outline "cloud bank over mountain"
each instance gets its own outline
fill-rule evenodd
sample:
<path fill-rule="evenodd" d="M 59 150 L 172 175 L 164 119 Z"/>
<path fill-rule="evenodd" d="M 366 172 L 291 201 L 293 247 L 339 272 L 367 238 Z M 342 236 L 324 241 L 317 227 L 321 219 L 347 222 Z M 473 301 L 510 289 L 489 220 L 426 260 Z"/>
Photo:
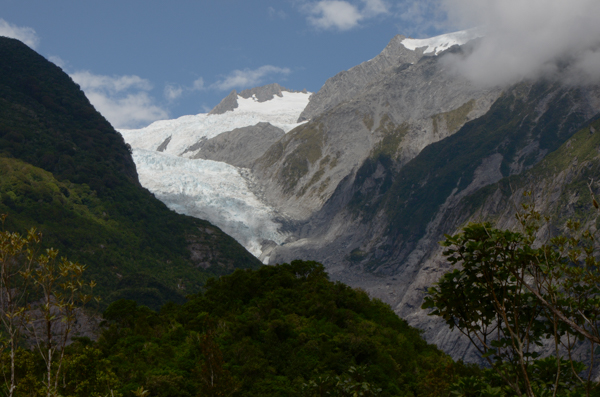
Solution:
<path fill-rule="evenodd" d="M 486 86 L 503 85 L 514 83 L 522 80 L 543 77 L 559 79 L 567 84 L 583 84 L 600 81 L 600 25 L 597 20 L 600 10 L 600 2 L 595 0 L 504 0 L 443 0 L 442 6 L 447 13 L 449 22 L 460 28 L 476 26 L 485 28 L 485 37 L 474 48 L 472 52 L 465 56 L 454 55 L 448 58 L 448 66 L 476 83 Z"/>
<path fill-rule="evenodd" d="M 35 50 L 39 43 L 39 38 L 36 32 L 33 28 L 29 27 L 20 27 L 10 23 L 1 18 L 0 19 L 0 36 L 3 36 L 17 39 L 21 41 L 33 49 Z"/>
<path fill-rule="evenodd" d="M 167 111 L 155 104 L 149 93 L 153 85 L 147 80 L 134 75 L 118 76 L 110 76 L 98 75 L 85 70 L 70 74 L 71 78 L 79 85 L 95 108 L 117 128 L 133 128 L 148 124 L 154 121 L 168 117 Z"/>

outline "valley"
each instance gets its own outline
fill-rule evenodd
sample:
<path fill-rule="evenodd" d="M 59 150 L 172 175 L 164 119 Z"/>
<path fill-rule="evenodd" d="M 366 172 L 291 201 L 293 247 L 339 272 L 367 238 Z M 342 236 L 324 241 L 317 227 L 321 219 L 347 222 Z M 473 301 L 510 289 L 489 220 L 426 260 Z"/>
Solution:
<path fill-rule="evenodd" d="M 579 160 L 570 154 L 552 176 L 536 177 L 547 156 L 570 143 L 575 133 L 590 126 L 600 113 L 600 89 L 597 85 L 567 86 L 550 80 L 526 81 L 510 86 L 482 87 L 451 71 L 448 59 L 470 52 L 480 37 L 479 31 L 464 31 L 425 40 L 413 40 L 397 35 L 377 57 L 331 77 L 317 93 L 293 93 L 275 84 L 228 95 L 211 113 L 155 123 L 141 130 L 120 130 L 127 143 L 131 144 L 142 183 L 174 211 L 204 218 L 224 229 L 264 263 L 277 264 L 300 258 L 322 262 L 332 278 L 364 290 L 387 303 L 401 316 L 425 331 L 426 338 L 459 359 L 478 360 L 473 348 L 419 308 L 425 290 L 449 268 L 442 260 L 438 242 L 472 220 L 494 220 L 504 227 L 515 226 L 510 220 L 522 190 L 546 191 L 554 188 L 551 201 L 541 192 L 536 197 L 558 232 L 571 208 L 591 205 L 584 192 L 565 207 L 561 204 L 570 194 L 571 184 L 583 183 L 585 177 L 571 170 Z M 568 174 L 570 182 L 555 183 L 554 176 Z M 506 186 L 515 190 L 507 195 Z"/>
<path fill-rule="evenodd" d="M 60 5 L 34 0 L 35 6 L 6 1 L 0 16 L 0 375 L 0 394 L 10 397 L 343 397 L 600 396 L 600 78 L 600 3 L 596 0 L 441 1 L 327 0 L 162 3 L 76 2 Z"/>

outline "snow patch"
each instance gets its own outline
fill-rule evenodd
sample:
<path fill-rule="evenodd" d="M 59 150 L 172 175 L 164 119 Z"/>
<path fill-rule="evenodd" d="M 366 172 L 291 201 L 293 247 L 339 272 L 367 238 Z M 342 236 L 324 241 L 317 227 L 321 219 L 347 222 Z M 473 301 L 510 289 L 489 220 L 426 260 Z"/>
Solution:
<path fill-rule="evenodd" d="M 479 29 L 475 28 L 467 30 L 450 33 L 425 39 L 412 39 L 408 38 L 403 40 L 401 43 L 408 49 L 414 51 L 419 48 L 426 47 L 423 53 L 437 55 L 455 45 L 462 45 L 472 40 L 483 36 L 482 31 Z"/>

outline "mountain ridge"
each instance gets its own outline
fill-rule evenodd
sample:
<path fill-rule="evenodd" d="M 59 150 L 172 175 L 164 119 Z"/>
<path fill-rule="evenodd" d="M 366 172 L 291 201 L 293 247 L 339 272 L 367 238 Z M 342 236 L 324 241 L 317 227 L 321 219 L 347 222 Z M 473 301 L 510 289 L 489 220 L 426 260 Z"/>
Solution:
<path fill-rule="evenodd" d="M 266 85 L 243 90 L 238 94 L 234 88 L 227 96 L 208 113 L 210 115 L 222 114 L 235 109 L 238 108 L 238 96 L 245 99 L 254 98 L 258 102 L 265 102 L 271 100 L 274 96 L 283 97 L 282 91 L 283 92 L 299 93 L 297 92 L 307 93 L 307 90 L 300 91 L 296 91 L 285 88 L 276 83 Z"/>
<path fill-rule="evenodd" d="M 97 280 L 97 293 L 108 303 L 123 296 L 137 296 L 138 302 L 156 308 L 175 296 L 182 300 L 185 293 L 197 291 L 209 277 L 230 272 L 237 267 L 258 267 L 261 263 L 230 237 L 208 222 L 173 213 L 140 184 L 130 146 L 126 145 L 121 135 L 95 110 L 79 87 L 59 68 L 18 40 L 0 37 L 0 157 L 3 174 L 0 183 L 0 212 L 9 214 L 5 226 L 9 230 L 23 231 L 35 226 L 44 234 L 44 247 L 53 246 L 70 259 L 88 265 L 87 277 Z"/>
<path fill-rule="evenodd" d="M 445 233 L 453 233 L 474 216 L 471 211 L 481 202 L 497 203 L 493 197 L 481 196 L 492 186 L 527 173 L 550 154 L 566 145 L 570 138 L 593 120 L 600 111 L 600 89 L 598 85 L 567 86 L 555 81 L 542 79 L 500 87 L 482 87 L 449 70 L 446 61 L 448 57 L 467 56 L 480 42 L 475 39 L 456 44 L 448 36 L 419 41 L 396 35 L 377 57 L 328 79 L 320 91 L 313 94 L 297 120 L 304 122 L 286 132 L 243 172 L 254 195 L 281 217 L 278 239 L 263 243 L 258 257 L 266 263 L 275 264 L 299 258 L 323 262 L 332 278 L 360 288 L 392 305 L 395 311 L 426 331 L 426 335 L 457 358 L 478 359 L 469 344 L 441 324 L 427 317 L 419 308 L 424 288 L 435 281 L 448 268 L 440 257 L 437 243 Z M 479 219 L 485 219 L 487 211 L 479 211 Z"/>

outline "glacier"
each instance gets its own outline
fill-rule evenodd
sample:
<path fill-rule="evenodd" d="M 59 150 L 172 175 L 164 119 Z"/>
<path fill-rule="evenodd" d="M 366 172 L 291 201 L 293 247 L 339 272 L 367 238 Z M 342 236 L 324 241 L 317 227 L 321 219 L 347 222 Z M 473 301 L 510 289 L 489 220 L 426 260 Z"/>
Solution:
<path fill-rule="evenodd" d="M 180 213 L 207 220 L 218 226 L 226 233 L 232 236 L 254 255 L 260 258 L 266 241 L 281 245 L 288 235 L 279 231 L 281 224 L 276 221 L 278 216 L 272 208 L 266 205 L 249 190 L 247 177 L 243 176 L 238 168 L 222 162 L 198 159 L 193 160 L 159 152 L 140 149 L 133 149 L 133 159 L 137 166 L 140 183 L 171 209 Z"/>
<path fill-rule="evenodd" d="M 255 125 L 260 122 L 268 122 L 287 133 L 302 123 L 296 121 L 308 103 L 311 93 L 282 91 L 282 97 L 276 96 L 267 101 L 259 102 L 254 96 L 246 99 L 238 95 L 238 108 L 218 115 L 201 114 L 185 116 L 172 120 L 157 121 L 146 127 L 137 130 L 127 129 L 118 130 L 133 150 L 133 159 L 137 167 L 140 183 L 174 211 L 210 221 L 234 238 L 256 257 L 267 263 L 270 250 L 273 246 L 283 244 L 288 236 L 282 229 L 285 217 L 266 204 L 251 190 L 252 178 L 248 170 L 217 161 L 188 158 L 196 152 L 185 152 L 188 148 L 202 139 L 208 139 L 233 129 Z M 158 152 L 157 148 L 170 137 L 170 141 L 163 152 Z"/>
<path fill-rule="evenodd" d="M 271 99 L 260 102 L 254 94 L 247 98 L 237 95 L 237 107 L 221 114 L 204 113 L 179 117 L 175 119 L 157 121 L 141 129 L 119 129 L 126 142 L 131 145 L 141 184 L 174 211 L 210 221 L 239 242 L 250 252 L 267 264 L 273 246 L 283 245 L 290 236 L 284 231 L 287 220 L 284 214 L 279 213 L 262 200 L 258 193 L 252 189 L 253 183 L 250 170 L 236 167 L 222 162 L 193 158 L 198 152 L 198 142 L 213 138 L 225 132 L 266 122 L 281 129 L 286 133 L 303 123 L 298 123 L 298 119 L 309 102 L 311 92 L 294 92 L 282 90 L 280 95 L 274 95 Z M 408 49 L 424 48 L 422 53 L 436 55 L 454 45 L 460 45 L 482 35 L 479 29 L 472 29 L 424 39 L 403 39 L 401 43 Z"/>

